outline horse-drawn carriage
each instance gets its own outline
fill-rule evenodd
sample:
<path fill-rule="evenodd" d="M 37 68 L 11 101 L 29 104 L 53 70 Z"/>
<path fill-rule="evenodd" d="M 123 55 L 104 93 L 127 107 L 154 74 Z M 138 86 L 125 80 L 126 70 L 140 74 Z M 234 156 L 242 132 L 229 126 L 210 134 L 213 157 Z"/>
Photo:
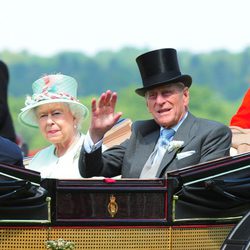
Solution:
<path fill-rule="evenodd" d="M 0 226 L 1 234 L 0 249 L 44 249 L 61 244 L 69 247 L 74 245 L 76 249 L 221 249 L 246 249 L 249 245 L 250 231 L 249 227 L 250 193 L 250 153 L 245 153 L 186 168 L 178 171 L 170 171 L 166 179 L 112 179 L 108 178 L 98 179 L 65 180 L 49 179 L 42 180 L 38 172 L 13 167 L 5 164 L 1 164 L 0 209 Z"/>

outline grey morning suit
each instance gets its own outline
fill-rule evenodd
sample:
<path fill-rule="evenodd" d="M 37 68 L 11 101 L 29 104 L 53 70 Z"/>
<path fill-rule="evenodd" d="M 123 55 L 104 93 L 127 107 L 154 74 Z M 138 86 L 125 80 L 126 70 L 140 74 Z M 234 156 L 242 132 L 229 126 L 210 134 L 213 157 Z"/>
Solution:
<path fill-rule="evenodd" d="M 102 153 L 100 148 L 90 154 L 86 153 L 83 146 L 79 162 L 79 167 L 81 175 L 85 177 L 101 176 L 110 177 L 116 176 L 121 174 L 123 178 L 139 178 L 142 170 L 148 158 L 153 151 L 159 137 L 160 129 L 159 125 L 153 120 L 135 121 L 132 127 L 132 134 L 130 138 L 120 145 L 111 148 Z M 228 156 L 231 144 L 231 130 L 226 126 L 217 122 L 196 117 L 189 113 L 187 117 L 181 125 L 175 134 L 173 140 L 182 141 L 185 143 L 179 151 L 174 150 L 170 152 L 166 151 L 157 173 L 156 177 L 162 178 L 167 171 L 180 169 L 189 166 L 223 157 Z M 185 152 L 192 154 L 180 159 L 177 158 L 177 152 L 185 156 Z"/>

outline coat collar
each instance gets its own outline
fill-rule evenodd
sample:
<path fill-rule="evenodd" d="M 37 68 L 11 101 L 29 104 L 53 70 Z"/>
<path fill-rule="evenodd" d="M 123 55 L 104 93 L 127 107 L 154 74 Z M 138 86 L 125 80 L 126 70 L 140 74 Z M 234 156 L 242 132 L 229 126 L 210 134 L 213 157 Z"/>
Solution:
<path fill-rule="evenodd" d="M 185 146 L 189 144 L 191 140 L 195 137 L 195 130 L 191 128 L 194 126 L 195 122 L 195 118 L 190 112 L 187 117 L 178 129 L 176 133 L 173 138 L 173 140 L 182 141 L 184 141 L 184 145 L 182 147 L 182 151 L 185 147 Z M 172 162 L 175 158 L 177 153 L 176 151 L 172 151 L 170 152 L 166 152 L 164 156 L 158 171 L 157 176 L 157 177 L 161 177 L 166 171 L 167 170 L 173 170 L 171 169 L 175 166 L 170 166 Z"/>

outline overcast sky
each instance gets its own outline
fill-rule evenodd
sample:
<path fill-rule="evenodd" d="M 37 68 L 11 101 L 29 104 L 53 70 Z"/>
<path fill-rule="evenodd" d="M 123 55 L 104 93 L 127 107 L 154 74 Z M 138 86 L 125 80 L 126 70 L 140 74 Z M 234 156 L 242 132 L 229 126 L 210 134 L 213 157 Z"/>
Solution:
<path fill-rule="evenodd" d="M 189 50 L 193 52 L 207 52 L 219 49 L 226 49 L 236 53 L 250 45 L 250 0 L 122 0 L 0 0 L 1 5 L 0 12 L 0 25 L 1 29 L 0 44 L 0 51 L 7 49 L 14 52 L 25 50 L 38 55 L 50 55 L 62 51 L 79 51 L 90 55 L 102 50 L 117 50 L 125 46 L 131 46 L 139 48 L 148 47 L 154 49 L 166 47 L 173 47 L 179 50 Z"/>

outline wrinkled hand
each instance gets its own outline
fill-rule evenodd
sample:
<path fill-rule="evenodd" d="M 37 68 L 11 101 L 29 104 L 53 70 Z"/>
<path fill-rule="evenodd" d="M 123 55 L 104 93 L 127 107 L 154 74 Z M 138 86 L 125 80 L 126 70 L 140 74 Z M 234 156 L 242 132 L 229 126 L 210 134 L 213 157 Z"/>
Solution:
<path fill-rule="evenodd" d="M 97 103 L 96 99 L 92 99 L 92 113 L 90 129 L 89 130 L 91 138 L 93 141 L 95 143 L 102 139 L 106 132 L 114 126 L 121 116 L 122 112 L 115 113 L 115 107 L 117 100 L 117 95 L 116 93 L 109 90 L 108 90 L 104 93 L 102 93 Z"/>

